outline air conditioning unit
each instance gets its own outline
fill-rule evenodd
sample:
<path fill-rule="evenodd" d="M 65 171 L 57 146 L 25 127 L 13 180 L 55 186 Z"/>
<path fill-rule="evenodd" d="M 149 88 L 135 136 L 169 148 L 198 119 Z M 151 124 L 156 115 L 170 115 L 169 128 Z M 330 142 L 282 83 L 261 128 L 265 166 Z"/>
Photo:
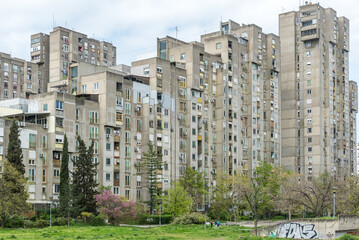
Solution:
<path fill-rule="evenodd" d="M 43 124 L 43 128 L 46 129 L 48 128 L 48 125 L 47 124 Z"/>
<path fill-rule="evenodd" d="M 106 138 L 109 139 L 110 138 L 110 134 L 106 134 Z"/>
<path fill-rule="evenodd" d="M 213 121 L 212 126 L 213 127 L 217 126 L 216 125 Z"/>
<path fill-rule="evenodd" d="M 215 103 L 216 99 L 214 98 L 210 101 L 213 103 Z"/>

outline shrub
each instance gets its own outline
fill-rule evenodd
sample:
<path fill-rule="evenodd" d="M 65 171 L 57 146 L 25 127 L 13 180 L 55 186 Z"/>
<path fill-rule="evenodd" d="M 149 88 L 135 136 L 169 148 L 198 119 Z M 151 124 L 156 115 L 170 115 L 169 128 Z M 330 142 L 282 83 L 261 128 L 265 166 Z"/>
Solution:
<path fill-rule="evenodd" d="M 42 228 L 47 227 L 50 225 L 48 220 L 43 220 L 41 219 L 36 221 L 36 225 L 38 228 Z"/>
<path fill-rule="evenodd" d="M 81 215 L 82 218 L 85 223 L 89 221 L 91 221 L 92 217 L 93 219 L 93 214 L 89 212 L 82 212 Z"/>
<path fill-rule="evenodd" d="M 20 228 L 24 227 L 24 217 L 16 215 L 12 215 L 14 216 L 8 217 L 5 221 L 5 227 L 8 228 Z"/>
<path fill-rule="evenodd" d="M 105 220 L 99 215 L 90 219 L 89 224 L 93 226 L 101 226 L 106 225 Z"/>
<path fill-rule="evenodd" d="M 31 221 L 27 220 L 24 222 L 24 227 L 27 228 L 36 228 L 37 226 L 36 222 L 35 221 Z"/>
<path fill-rule="evenodd" d="M 68 219 L 63 217 L 57 217 L 59 218 L 55 218 L 52 223 L 53 226 L 63 226 L 67 225 L 68 221 Z"/>
<path fill-rule="evenodd" d="M 204 224 L 208 219 L 208 217 L 202 214 L 197 212 L 192 212 L 194 213 L 184 214 L 182 215 L 177 217 L 173 220 L 172 224 L 180 225 L 195 224 Z"/>
<path fill-rule="evenodd" d="M 356 240 L 359 238 L 350 234 L 345 234 L 336 239 L 341 240 Z"/>
<path fill-rule="evenodd" d="M 160 215 L 149 215 L 143 214 L 139 216 L 137 221 L 139 225 L 140 224 L 145 224 L 143 225 L 152 224 L 159 224 Z M 173 220 L 173 216 L 171 215 L 161 215 L 161 224 L 168 224 Z"/>

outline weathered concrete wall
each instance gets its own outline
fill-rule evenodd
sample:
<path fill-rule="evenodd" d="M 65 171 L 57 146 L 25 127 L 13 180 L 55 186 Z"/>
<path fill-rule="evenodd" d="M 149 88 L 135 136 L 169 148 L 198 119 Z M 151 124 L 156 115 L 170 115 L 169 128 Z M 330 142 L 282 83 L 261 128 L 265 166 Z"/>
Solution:
<path fill-rule="evenodd" d="M 282 223 L 268 227 L 263 228 L 259 229 L 259 236 L 269 236 L 283 238 L 308 239 L 333 239 L 341 235 L 346 232 L 351 232 L 355 230 L 359 229 L 359 218 L 355 217 L 340 217 L 336 220 L 324 219 L 303 219 L 295 220 L 291 222 Z"/>

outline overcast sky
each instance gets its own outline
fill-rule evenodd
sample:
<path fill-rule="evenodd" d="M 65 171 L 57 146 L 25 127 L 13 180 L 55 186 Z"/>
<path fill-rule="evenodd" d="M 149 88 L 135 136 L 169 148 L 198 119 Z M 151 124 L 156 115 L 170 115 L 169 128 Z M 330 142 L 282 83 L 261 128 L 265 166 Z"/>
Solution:
<path fill-rule="evenodd" d="M 263 28 L 264 32 L 278 34 L 278 14 L 288 11 L 298 10 L 299 4 L 303 4 L 303 0 L 184 0 L 178 1 L 166 0 L 23 0 L 0 0 L 0 52 L 10 53 L 15 57 L 30 59 L 30 35 L 38 32 L 49 33 L 54 26 L 63 26 L 86 34 L 90 37 L 111 42 L 117 47 L 117 64 L 123 63 L 129 65 L 133 60 L 154 56 L 156 48 L 156 37 L 176 36 L 176 25 L 178 29 L 177 37 L 182 40 L 187 41 L 199 40 L 201 34 L 219 30 L 219 23 L 221 19 L 225 21 L 231 19 L 239 23 L 253 23 Z M 350 43 L 351 47 L 350 56 L 350 79 L 359 80 L 359 62 L 359 26 L 358 1 L 352 0 L 324 0 L 319 3 L 324 7 L 331 7 L 337 11 L 338 16 L 346 16 L 350 21 Z"/>

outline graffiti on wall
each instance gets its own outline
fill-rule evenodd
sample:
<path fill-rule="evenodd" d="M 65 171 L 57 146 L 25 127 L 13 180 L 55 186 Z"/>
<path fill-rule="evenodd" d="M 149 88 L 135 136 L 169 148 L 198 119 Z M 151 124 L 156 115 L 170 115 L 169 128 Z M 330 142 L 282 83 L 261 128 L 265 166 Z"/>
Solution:
<path fill-rule="evenodd" d="M 276 237 L 283 238 L 287 238 L 306 239 L 313 239 L 318 238 L 318 233 L 315 229 L 315 224 L 297 223 L 291 222 L 293 223 L 288 223 L 282 224 L 277 228 L 276 233 Z"/>

